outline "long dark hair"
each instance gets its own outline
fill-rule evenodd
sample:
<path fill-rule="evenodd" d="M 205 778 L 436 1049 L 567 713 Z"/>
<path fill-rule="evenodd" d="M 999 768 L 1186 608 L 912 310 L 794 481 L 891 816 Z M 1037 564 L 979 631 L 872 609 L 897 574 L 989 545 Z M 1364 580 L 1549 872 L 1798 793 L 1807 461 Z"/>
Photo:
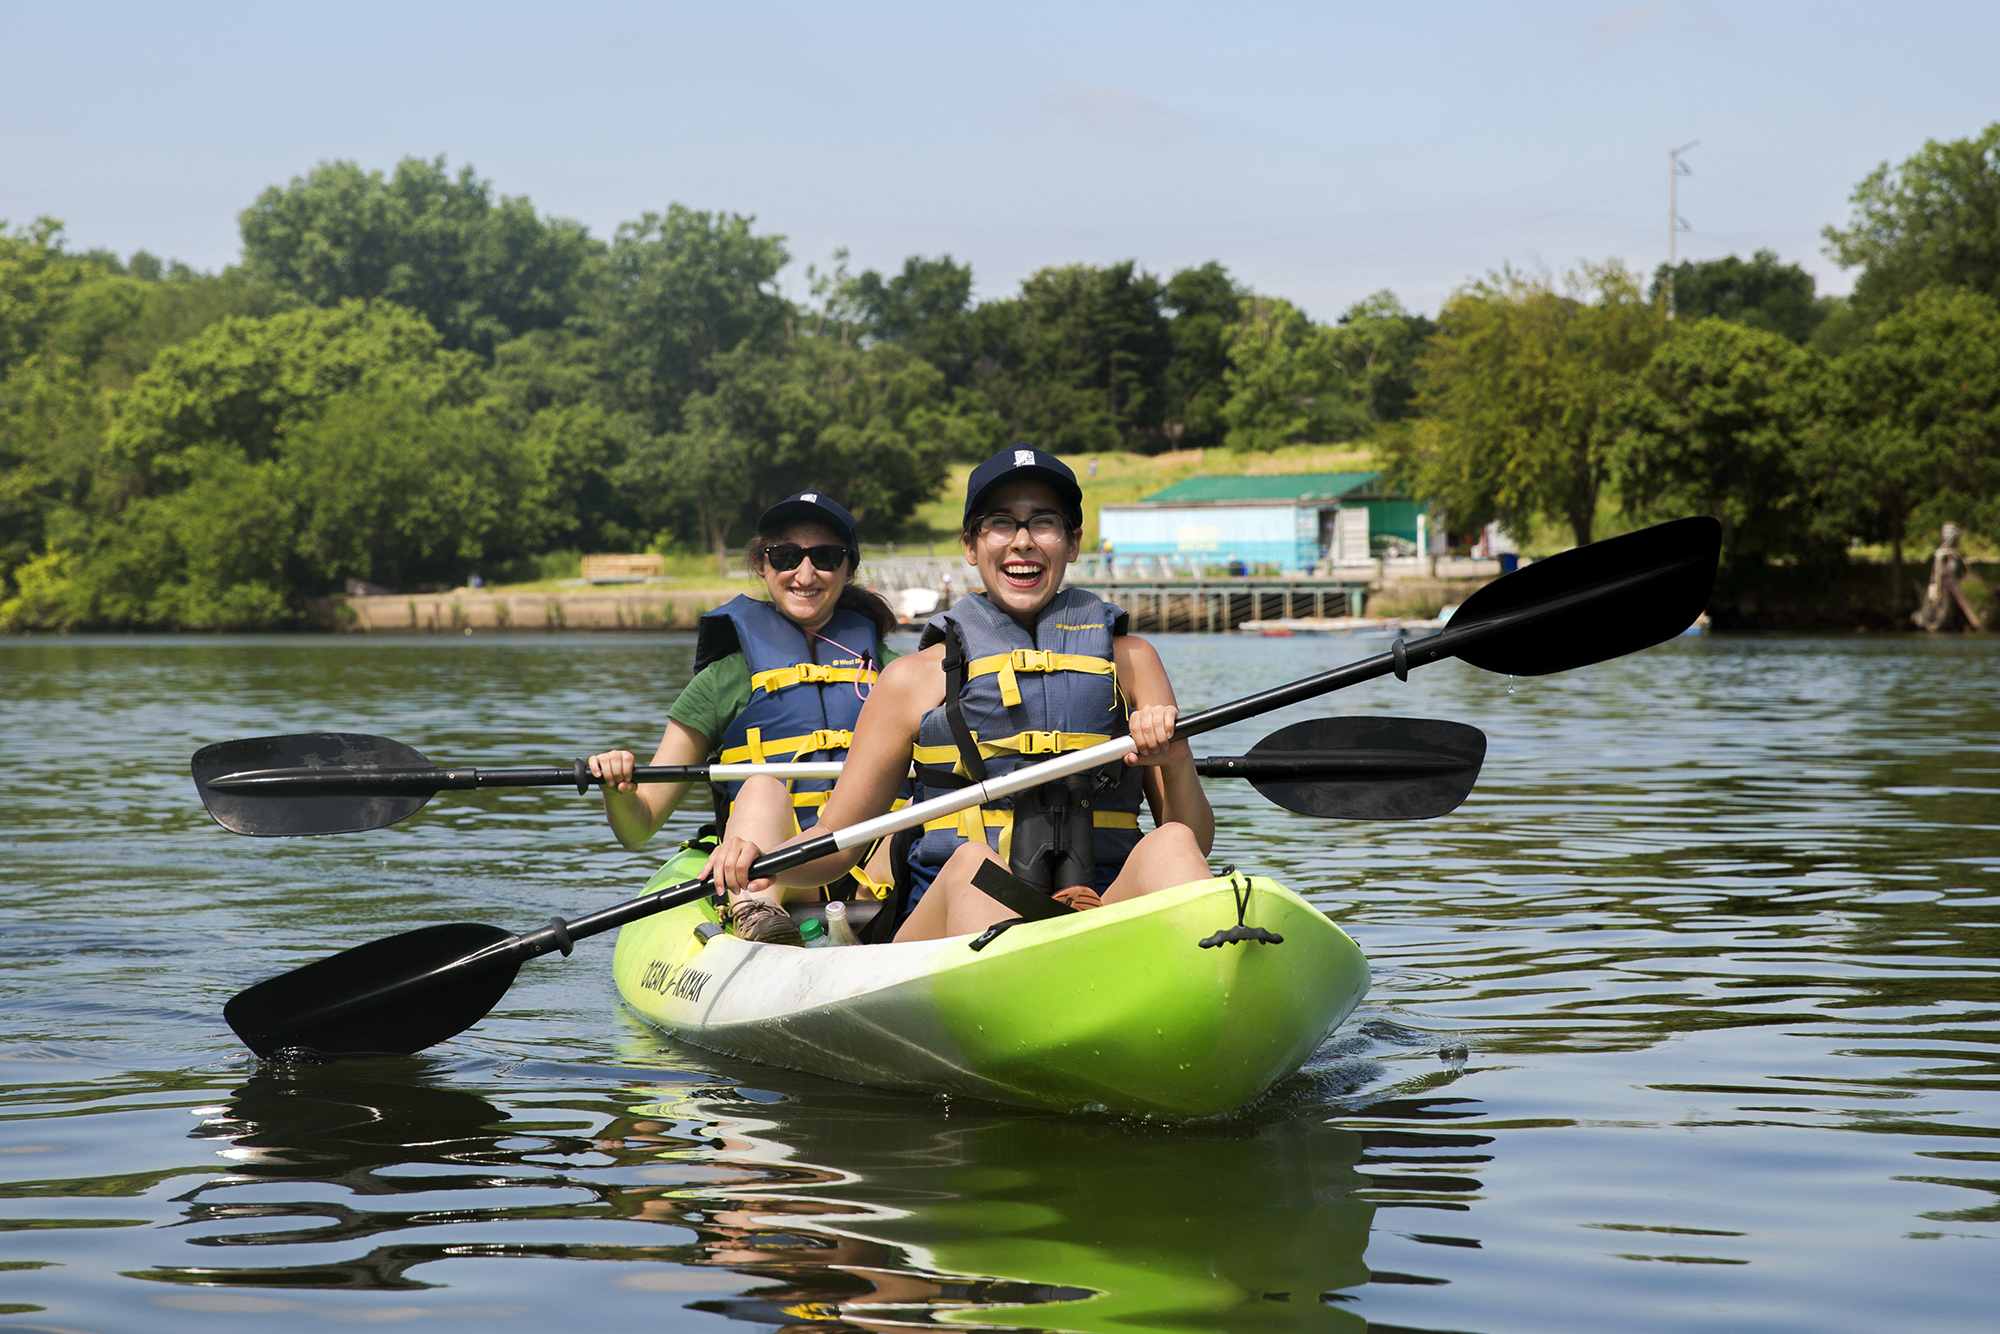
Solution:
<path fill-rule="evenodd" d="M 852 611 L 874 624 L 879 642 L 899 627 L 898 618 L 885 599 L 879 594 L 855 582 L 853 577 L 858 571 L 859 552 L 850 548 L 847 568 L 848 578 L 837 599 L 836 608 Z M 784 529 L 777 532 L 761 532 L 754 535 L 745 548 L 746 563 L 754 572 L 764 565 L 763 548 L 776 544 Z"/>

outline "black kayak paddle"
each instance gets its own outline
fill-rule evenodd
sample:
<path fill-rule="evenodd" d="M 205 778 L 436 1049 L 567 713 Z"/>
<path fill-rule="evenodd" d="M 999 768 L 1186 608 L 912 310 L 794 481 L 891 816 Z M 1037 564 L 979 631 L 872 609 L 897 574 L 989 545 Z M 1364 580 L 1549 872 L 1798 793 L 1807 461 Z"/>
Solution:
<path fill-rule="evenodd" d="M 1566 552 L 1502 577 L 1467 599 L 1445 630 L 1360 661 L 1180 719 L 1176 737 L 1192 736 L 1362 683 L 1452 656 L 1509 675 L 1539 675 L 1595 663 L 1661 643 L 1680 634 L 1703 608 L 1715 577 L 1721 526 L 1710 517 L 1678 520 Z M 519 935 L 476 923 L 433 926 L 363 945 L 255 985 L 229 1001 L 224 1016 L 245 1044 L 262 1057 L 290 1051 L 329 1056 L 415 1052 L 451 1037 L 491 1011 L 523 962 L 550 952 L 570 953 L 574 941 L 698 899 L 711 892 L 706 881 L 692 881 Z M 1119 738 L 768 853 L 753 864 L 752 875 L 767 878 L 917 824 L 1121 759 L 1134 748 L 1129 738 Z M 1288 741 L 1281 749 L 1297 760 L 1297 747 Z"/>
<path fill-rule="evenodd" d="M 206 746 L 192 758 L 191 772 L 205 807 L 218 824 L 240 835 L 280 837 L 351 833 L 386 827 L 415 813 L 439 791 L 577 784 L 579 793 L 599 783 L 581 759 L 571 768 L 441 769 L 411 747 L 388 738 L 354 733 L 310 733 L 240 739 Z M 1443 723 L 1422 725 L 1459 731 L 1419 733 L 1417 720 L 1390 720 L 1368 741 L 1342 730 L 1301 731 L 1304 723 L 1264 739 L 1246 756 L 1197 757 L 1195 769 L 1206 777 L 1250 779 L 1283 807 L 1302 813 L 1352 819 L 1421 818 L 1383 814 L 1382 795 L 1358 786 L 1399 780 L 1461 774 L 1469 791 L 1485 742 L 1476 730 Z M 638 782 L 680 782 L 745 778 L 764 773 L 779 778 L 836 778 L 842 764 L 830 762 L 635 767 Z M 1308 794 L 1305 788 L 1315 783 L 1338 789 Z M 1437 804 L 1428 794 L 1417 801 L 1425 810 Z"/>
<path fill-rule="evenodd" d="M 512 787 L 576 785 L 579 794 L 600 783 L 582 758 L 568 766 L 492 769 L 439 767 L 413 748 L 393 739 L 365 734 L 322 732 L 237 739 L 208 745 L 194 754 L 189 768 L 205 807 L 218 824 L 240 835 L 283 837 L 361 832 L 394 824 L 423 807 L 437 792 Z M 634 780 L 653 783 L 743 779 L 762 774 L 782 778 L 837 778 L 839 761 L 634 767 Z"/>

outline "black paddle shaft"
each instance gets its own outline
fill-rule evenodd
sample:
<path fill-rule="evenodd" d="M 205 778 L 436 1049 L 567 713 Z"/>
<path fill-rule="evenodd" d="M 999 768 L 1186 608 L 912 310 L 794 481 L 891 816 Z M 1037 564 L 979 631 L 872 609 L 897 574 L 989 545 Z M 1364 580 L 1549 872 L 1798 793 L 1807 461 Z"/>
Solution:
<path fill-rule="evenodd" d="M 271 768 L 230 774 L 208 781 L 207 788 L 220 793 L 251 795 L 267 792 L 289 794 L 300 791 L 430 794 L 439 791 L 471 790 L 491 787 L 576 786 L 580 794 L 602 781 L 590 772 L 588 761 L 579 758 L 569 767 L 532 767 L 499 769 L 420 767 L 331 770 L 302 766 Z M 707 780 L 712 766 L 704 765 L 634 766 L 633 782 L 689 782 Z"/>

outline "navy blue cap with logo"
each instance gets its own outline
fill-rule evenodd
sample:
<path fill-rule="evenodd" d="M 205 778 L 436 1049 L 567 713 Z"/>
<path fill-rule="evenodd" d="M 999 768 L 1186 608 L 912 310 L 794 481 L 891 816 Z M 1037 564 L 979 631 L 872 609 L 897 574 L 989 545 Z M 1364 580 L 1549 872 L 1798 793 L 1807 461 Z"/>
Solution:
<path fill-rule="evenodd" d="M 859 546 L 856 525 L 852 515 L 843 507 L 820 491 L 807 490 L 783 499 L 764 511 L 757 523 L 757 532 L 766 534 L 778 532 L 794 524 L 809 522 L 820 523 L 833 529 L 847 546 L 858 554 Z"/>
<path fill-rule="evenodd" d="M 1073 471 L 1055 456 L 1021 442 L 1011 448 L 1001 451 L 978 466 L 969 477 L 964 518 L 969 525 L 977 516 L 986 493 L 1002 482 L 1016 478 L 1035 477 L 1046 482 L 1054 489 L 1062 504 L 1064 516 L 1074 531 L 1082 528 L 1082 492 Z"/>

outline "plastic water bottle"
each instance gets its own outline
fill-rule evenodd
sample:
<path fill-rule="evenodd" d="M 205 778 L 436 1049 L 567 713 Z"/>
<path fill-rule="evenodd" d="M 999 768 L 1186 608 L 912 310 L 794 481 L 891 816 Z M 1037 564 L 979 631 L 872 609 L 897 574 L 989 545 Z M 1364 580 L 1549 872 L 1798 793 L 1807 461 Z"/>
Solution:
<path fill-rule="evenodd" d="M 801 922 L 799 928 L 803 945 L 809 948 L 826 946 L 831 943 L 817 919 L 808 918 Z"/>
<path fill-rule="evenodd" d="M 828 943 L 835 946 L 857 945 L 860 943 L 846 916 L 846 903 L 837 900 L 827 904 L 825 910 Z"/>

